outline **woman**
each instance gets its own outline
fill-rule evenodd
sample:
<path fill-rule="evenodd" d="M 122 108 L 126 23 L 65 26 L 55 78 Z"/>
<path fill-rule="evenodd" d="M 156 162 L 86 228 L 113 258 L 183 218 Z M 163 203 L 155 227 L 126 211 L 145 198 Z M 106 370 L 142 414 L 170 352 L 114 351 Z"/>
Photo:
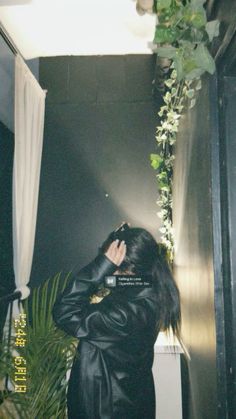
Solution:
<path fill-rule="evenodd" d="M 139 228 L 130 228 L 125 224 L 111 234 L 102 246 L 98 255 L 91 263 L 73 275 L 70 282 L 55 303 L 53 310 L 53 318 L 58 327 L 79 339 L 78 354 L 74 360 L 69 382 L 67 398 L 68 414 L 68 419 L 155 419 L 155 394 L 152 367 L 154 355 L 154 345 L 159 331 L 172 328 L 175 335 L 179 336 L 180 318 L 180 302 L 178 290 L 165 259 L 161 254 L 161 248 L 146 230 Z M 95 294 L 104 282 L 104 277 L 115 274 L 131 275 L 152 278 L 151 286 L 119 286 L 112 288 L 110 294 L 97 304 L 90 304 L 90 297 Z"/>

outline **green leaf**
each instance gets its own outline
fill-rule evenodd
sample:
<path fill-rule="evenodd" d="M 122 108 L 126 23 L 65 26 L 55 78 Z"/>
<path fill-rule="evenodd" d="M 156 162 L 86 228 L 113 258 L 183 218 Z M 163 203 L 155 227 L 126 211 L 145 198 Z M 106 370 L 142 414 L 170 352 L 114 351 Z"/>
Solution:
<path fill-rule="evenodd" d="M 76 354 L 76 350 L 77 340 L 58 329 L 52 319 L 52 309 L 57 296 L 68 283 L 69 276 L 65 279 L 59 274 L 45 282 L 39 287 L 34 289 L 28 299 L 23 300 L 23 306 L 26 317 L 26 326 L 26 346 L 17 348 L 17 353 L 25 359 L 27 367 L 27 393 L 23 393 L 11 392 L 0 405 L 0 417 L 25 419 L 36 418 L 56 418 L 61 419 L 66 417 L 66 397 L 67 383 L 65 379 L 67 371 L 71 368 L 74 355 Z M 14 341 L 6 360 L 2 356 L 4 352 L 4 345 L 9 344 L 3 340 L 1 343 L 1 366 L 5 371 L 9 370 L 9 366 L 14 368 L 14 352 L 15 348 Z M 10 378 L 13 384 L 15 381 L 15 372 L 13 368 L 13 374 Z M 16 411 L 17 415 L 12 415 L 7 412 L 7 407 L 9 407 L 12 413 Z M 6 415 L 1 416 L 2 410 L 6 410 Z"/>
<path fill-rule="evenodd" d="M 161 118 L 162 117 L 165 111 L 166 112 L 168 108 L 167 106 L 163 106 L 160 108 L 160 112 L 159 110 L 158 114 Z"/>
<path fill-rule="evenodd" d="M 175 57 L 177 49 L 176 48 L 172 46 L 167 46 L 169 47 L 158 47 L 157 52 L 158 55 L 163 58 L 173 59 Z"/>
<path fill-rule="evenodd" d="M 206 2 L 206 0 L 191 0 L 191 5 L 195 8 L 197 8 L 204 5 Z"/>
<path fill-rule="evenodd" d="M 192 43 L 197 43 L 201 42 L 208 41 L 208 36 L 204 28 L 198 28 L 191 26 L 192 27 L 188 27 L 184 32 L 183 30 L 180 40 L 180 42 L 188 41 Z"/>
<path fill-rule="evenodd" d="M 159 185 L 161 186 L 159 187 L 169 186 L 168 176 L 167 172 L 164 171 L 162 172 L 161 173 L 157 175 Z"/>
<path fill-rule="evenodd" d="M 194 90 L 195 89 L 191 89 L 186 92 L 186 96 L 191 99 L 193 98 L 195 93 Z"/>
<path fill-rule="evenodd" d="M 205 70 L 201 68 L 197 68 L 193 70 L 185 76 L 186 80 L 193 80 L 200 77 L 203 73 L 204 75 Z"/>
<path fill-rule="evenodd" d="M 170 186 L 168 185 L 166 185 L 162 183 L 159 184 L 160 186 L 161 191 L 169 192 L 170 190 Z"/>
<path fill-rule="evenodd" d="M 199 79 L 195 87 L 196 90 L 201 90 L 202 86 L 202 82 L 201 79 Z"/>
<path fill-rule="evenodd" d="M 176 108 L 179 112 L 182 112 L 184 108 L 184 106 L 182 105 L 177 105 Z"/>
<path fill-rule="evenodd" d="M 215 63 L 213 58 L 209 52 L 207 48 L 207 47 L 200 43 L 194 51 L 194 57 L 198 66 L 211 74 L 213 74 L 215 70 Z"/>
<path fill-rule="evenodd" d="M 160 25 L 160 24 L 156 26 L 156 29 L 153 43 L 172 43 L 178 39 L 180 35 L 180 30 L 174 27 L 167 27 L 164 25 Z"/>
<path fill-rule="evenodd" d="M 161 156 L 157 154 L 151 154 L 150 157 L 151 162 L 151 166 L 156 170 L 158 169 L 163 162 L 163 160 Z"/>
<path fill-rule="evenodd" d="M 219 20 L 212 20 L 214 21 L 207 22 L 206 26 L 206 30 L 208 34 L 210 42 L 214 39 L 213 38 L 218 36 L 219 34 L 219 28 L 220 24 Z"/>
<path fill-rule="evenodd" d="M 184 8 L 182 15 L 183 22 L 184 22 L 189 26 L 199 29 L 204 27 L 205 26 L 207 21 L 206 12 L 201 2 L 198 2 L 190 1 Z"/>
<path fill-rule="evenodd" d="M 193 70 L 198 67 L 198 66 L 195 60 L 191 58 L 189 59 L 184 59 L 183 63 L 184 73 L 187 74 L 191 72 Z"/>
<path fill-rule="evenodd" d="M 202 11 L 198 11 L 192 14 L 191 18 L 191 22 L 194 27 L 199 29 L 206 25 L 207 20 L 206 17 L 206 13 L 204 9 Z"/>
<path fill-rule="evenodd" d="M 169 79 L 164 82 L 167 87 L 171 88 L 171 87 L 175 81 L 173 79 Z"/>
<path fill-rule="evenodd" d="M 180 81 L 183 79 L 184 75 L 183 64 L 182 60 L 180 56 L 176 55 L 173 60 L 174 64 L 177 74 L 177 80 Z"/>
<path fill-rule="evenodd" d="M 157 10 L 159 11 L 163 9 L 169 8 L 171 4 L 171 1 L 173 0 L 157 0 Z"/>
<path fill-rule="evenodd" d="M 177 76 L 177 73 L 175 69 L 174 69 L 171 74 L 170 77 L 175 80 Z"/>
<path fill-rule="evenodd" d="M 191 99 L 190 106 L 189 107 L 190 109 L 194 107 L 196 103 L 196 98 L 192 98 L 194 99 Z"/>
<path fill-rule="evenodd" d="M 164 102 L 168 105 L 170 103 L 171 99 L 171 95 L 169 91 L 168 91 L 163 98 Z"/>

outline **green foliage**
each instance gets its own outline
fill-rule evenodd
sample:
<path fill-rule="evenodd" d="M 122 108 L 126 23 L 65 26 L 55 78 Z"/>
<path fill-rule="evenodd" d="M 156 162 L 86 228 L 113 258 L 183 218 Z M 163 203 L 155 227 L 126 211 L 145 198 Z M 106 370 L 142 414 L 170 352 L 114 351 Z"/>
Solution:
<path fill-rule="evenodd" d="M 2 402 L 0 405 L 0 417 L 18 419 L 32 419 L 57 418 L 62 419 L 66 418 L 66 373 L 72 364 L 73 358 L 76 352 L 76 345 L 78 341 L 64 333 L 55 326 L 51 314 L 54 303 L 59 292 L 63 290 L 68 280 L 69 276 L 63 279 L 59 273 L 53 278 L 48 280 L 41 286 L 35 289 L 27 300 L 23 301 L 24 312 L 26 313 L 26 342 L 24 347 L 15 346 L 14 339 L 11 340 L 11 353 L 9 354 L 6 347 L 6 343 L 4 340 L 1 350 L 2 354 L 1 361 L 1 379 L 8 373 L 15 388 L 15 376 L 13 351 L 16 350 L 18 354 L 26 360 L 27 389 L 25 393 L 2 391 Z"/>
<path fill-rule="evenodd" d="M 179 127 L 179 123 L 183 110 L 187 107 L 192 108 L 196 100 L 196 93 L 200 90 L 202 85 L 200 78 L 193 80 L 187 80 L 180 82 L 177 79 L 177 73 L 174 68 L 169 78 L 165 82 L 167 90 L 163 98 L 164 105 L 160 109 L 158 113 L 160 118 L 160 122 L 156 130 L 156 139 L 158 147 L 158 154 L 150 154 L 151 165 L 156 172 L 157 181 L 159 193 L 159 198 L 157 202 L 160 208 L 158 214 L 162 220 L 162 226 L 160 230 L 162 237 L 162 241 L 169 253 L 170 260 L 173 259 L 173 246 L 174 244 L 172 222 L 172 186 L 173 168 L 175 157 L 173 153 L 173 148 L 175 144 Z"/>
<path fill-rule="evenodd" d="M 167 27 L 164 25 L 159 24 L 156 28 L 154 40 L 157 43 L 172 43 L 178 39 L 180 35 L 180 31 L 176 28 Z"/>
<path fill-rule="evenodd" d="M 158 20 L 153 42 L 158 44 L 157 52 L 160 57 L 164 57 L 173 60 L 173 65 L 177 72 L 177 80 L 191 80 L 202 75 L 206 71 L 212 74 L 215 70 L 215 63 L 208 49 L 209 44 L 219 33 L 219 22 L 215 20 L 208 23 L 204 6 L 205 1 L 201 0 L 188 0 L 185 2 L 178 0 L 163 0 L 157 2 L 156 8 L 157 12 Z"/>
<path fill-rule="evenodd" d="M 214 20 L 214 21 L 207 22 L 206 26 L 206 30 L 209 38 L 210 43 L 212 41 L 214 37 L 219 35 L 219 26 L 220 24 L 218 20 Z"/>
<path fill-rule="evenodd" d="M 157 9 L 158 11 L 166 8 L 169 8 L 171 4 L 171 0 L 158 0 L 157 3 Z"/>
<path fill-rule="evenodd" d="M 150 154 L 151 165 L 156 172 L 156 176 L 159 193 L 159 198 L 157 202 L 160 208 L 158 214 L 162 220 L 160 231 L 162 235 L 162 241 L 168 251 L 170 260 L 173 260 L 173 253 L 174 243 L 172 223 L 172 196 L 173 168 L 175 156 L 173 150 L 177 137 L 181 115 L 186 107 L 190 109 L 194 107 L 196 102 L 196 95 L 200 90 L 202 86 L 200 77 L 206 72 L 213 74 L 215 70 L 215 63 L 208 49 L 210 43 L 219 33 L 219 20 L 207 22 L 206 12 L 204 6 L 206 0 L 156 0 L 154 6 L 154 11 L 158 17 L 158 23 L 155 30 L 154 41 L 157 45 L 157 53 L 161 57 L 169 60 L 172 71 L 169 79 L 165 81 L 166 91 L 163 97 L 163 104 L 158 113 L 160 120 L 156 130 L 156 137 L 158 154 Z"/>
<path fill-rule="evenodd" d="M 150 157 L 151 161 L 151 165 L 155 170 L 159 168 L 163 162 L 163 158 L 160 155 L 156 154 L 151 154 Z"/>

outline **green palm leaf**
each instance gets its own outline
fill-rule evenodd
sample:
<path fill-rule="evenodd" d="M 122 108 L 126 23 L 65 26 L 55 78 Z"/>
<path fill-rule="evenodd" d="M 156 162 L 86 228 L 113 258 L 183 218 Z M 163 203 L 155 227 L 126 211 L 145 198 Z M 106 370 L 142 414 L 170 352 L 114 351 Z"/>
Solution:
<path fill-rule="evenodd" d="M 26 393 L 8 392 L 1 392 L 0 413 L 0 418 L 19 419 L 66 419 L 66 392 L 67 386 L 66 373 L 71 368 L 78 341 L 57 328 L 54 323 L 52 317 L 52 309 L 58 295 L 65 287 L 69 278 L 69 274 L 64 279 L 60 273 L 54 277 L 49 279 L 43 284 L 33 290 L 29 298 L 23 301 L 23 305 L 26 316 L 27 324 L 25 329 L 27 342 L 24 347 L 15 347 L 13 337 L 11 340 L 11 355 L 9 356 L 6 346 L 6 342 L 3 342 L 1 350 L 2 355 L 1 362 L 0 379 L 8 374 L 13 385 L 16 384 L 15 380 L 14 357 L 12 354 L 13 347 L 26 360 L 27 376 L 27 389 Z"/>

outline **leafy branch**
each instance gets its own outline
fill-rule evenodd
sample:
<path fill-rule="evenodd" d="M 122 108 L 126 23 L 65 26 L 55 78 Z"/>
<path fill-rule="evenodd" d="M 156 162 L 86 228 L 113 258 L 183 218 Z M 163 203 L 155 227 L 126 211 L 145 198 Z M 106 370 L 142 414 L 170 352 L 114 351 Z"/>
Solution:
<path fill-rule="evenodd" d="M 196 92 L 202 88 L 201 79 L 178 82 L 176 76 L 176 70 L 173 69 L 169 79 L 165 81 L 165 85 L 168 89 L 163 98 L 164 104 L 160 109 L 158 113 L 160 120 L 160 125 L 157 126 L 156 133 L 156 137 L 159 153 L 150 155 L 151 165 L 156 172 L 157 183 L 159 192 L 159 198 L 157 202 L 160 208 L 158 214 L 162 221 L 162 225 L 160 229 L 163 244 L 167 247 L 170 260 L 173 260 L 173 249 L 174 243 L 172 221 L 172 192 L 173 170 L 174 162 L 175 158 L 173 148 L 176 142 L 180 119 L 184 108 L 187 106 L 191 108 L 195 105 L 196 99 Z"/>
<path fill-rule="evenodd" d="M 155 7 L 159 23 L 157 24 L 153 43 L 158 44 L 157 52 L 160 57 L 167 58 L 173 61 L 173 65 L 177 73 L 177 80 L 192 80 L 197 78 L 206 72 L 213 74 L 215 70 L 215 62 L 208 49 L 208 47 L 213 38 L 219 34 L 219 20 L 207 21 L 206 11 L 204 7 L 205 0 L 188 0 L 184 2 L 180 0 L 159 0 L 155 2 Z"/>
<path fill-rule="evenodd" d="M 156 46 L 156 51 L 159 57 L 169 60 L 169 77 L 165 82 L 165 90 L 163 98 L 163 105 L 158 113 L 160 122 L 156 130 L 156 138 L 158 149 L 158 154 L 150 154 L 152 168 L 157 172 L 156 176 L 159 194 L 158 204 L 160 208 L 159 215 L 162 220 L 160 231 L 162 235 L 162 241 L 168 249 L 170 259 L 173 260 L 174 242 L 172 220 L 172 190 L 174 157 L 174 147 L 177 137 L 181 115 L 186 107 L 193 108 L 196 102 L 196 94 L 201 88 L 201 76 L 206 72 L 213 74 L 215 70 L 215 62 L 208 49 L 213 38 L 219 34 L 219 21 L 215 20 L 208 22 L 204 6 L 205 0 L 156 0 L 152 2 L 153 12 L 157 14 L 158 21 L 153 42 Z"/>

